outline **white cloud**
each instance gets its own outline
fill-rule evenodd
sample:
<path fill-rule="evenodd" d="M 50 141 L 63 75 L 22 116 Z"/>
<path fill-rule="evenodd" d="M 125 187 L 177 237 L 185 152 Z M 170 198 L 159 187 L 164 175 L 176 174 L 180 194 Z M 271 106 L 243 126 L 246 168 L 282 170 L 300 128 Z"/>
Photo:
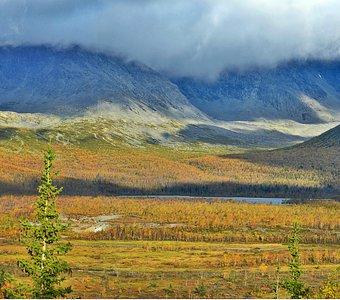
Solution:
<path fill-rule="evenodd" d="M 123 55 L 130 59 L 138 60 L 160 71 L 165 71 L 178 76 L 197 76 L 214 79 L 224 68 L 245 68 L 256 65 L 271 66 L 286 60 L 303 58 L 331 59 L 340 57 L 340 1 L 336 0 L 183 0 L 32 0 L 0 0 L 0 44 L 40 44 L 45 43 L 64 46 L 71 44 L 78 44 L 101 51 L 110 52 Z"/>

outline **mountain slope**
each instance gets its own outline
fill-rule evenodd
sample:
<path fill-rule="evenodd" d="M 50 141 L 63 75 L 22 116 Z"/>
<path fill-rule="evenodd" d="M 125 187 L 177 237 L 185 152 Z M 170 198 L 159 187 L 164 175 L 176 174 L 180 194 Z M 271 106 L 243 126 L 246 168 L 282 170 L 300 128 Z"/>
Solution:
<path fill-rule="evenodd" d="M 220 120 L 254 120 L 258 118 L 275 119 L 289 119 L 304 123 L 314 123 L 336 121 L 340 121 L 340 62 L 328 62 L 309 61 L 305 62 L 292 62 L 280 65 L 272 69 L 257 69 L 240 72 L 224 72 L 216 82 L 206 82 L 190 78 L 183 78 L 172 80 L 177 84 L 184 95 L 197 107 L 209 115 Z"/>
<path fill-rule="evenodd" d="M 124 141 L 133 146 L 158 143 L 166 145 L 188 144 L 233 145 L 245 147 L 267 147 L 286 146 L 303 141 L 328 129 L 336 123 L 318 124 L 304 124 L 289 120 L 265 120 L 228 122 L 212 120 L 187 100 L 176 85 L 160 74 L 139 63 L 129 63 L 119 58 L 91 52 L 78 47 L 66 49 L 58 49 L 45 46 L 32 46 L 28 47 L 0 47 L 0 130 L 11 128 L 30 128 L 37 131 L 48 130 L 50 135 L 52 131 L 65 143 L 77 143 L 85 138 L 102 139 L 111 144 L 116 143 L 117 139 Z M 262 115 L 263 111 L 250 106 L 251 112 L 241 111 L 249 119 Z M 214 102 L 210 102 L 210 96 L 202 90 L 201 97 L 207 97 L 207 107 L 214 110 Z M 217 110 L 222 113 L 231 107 L 224 106 Z M 237 119 L 241 116 L 236 113 L 228 118 Z M 244 80 L 244 91 L 247 91 L 248 82 Z M 12 139 L 17 135 L 12 131 Z M 234 92 L 226 87 L 228 93 Z M 281 114 L 278 118 L 283 119 Z"/>
<path fill-rule="evenodd" d="M 340 124 L 320 135 L 302 143 L 294 146 L 274 150 L 256 151 L 250 151 L 245 153 L 227 156 L 230 158 L 241 159 L 259 165 L 277 168 L 283 167 L 290 172 L 305 172 L 305 178 L 295 179 L 293 181 L 297 186 L 301 180 L 309 180 L 321 176 L 323 180 L 320 180 L 319 187 L 323 189 L 323 197 L 327 197 L 326 194 L 330 194 L 338 197 L 340 192 L 340 142 Z"/>
<path fill-rule="evenodd" d="M 76 115 L 82 113 L 88 108 L 103 102 L 113 104 L 96 107 L 94 111 L 111 111 L 126 114 L 132 113 L 136 115 L 146 111 L 155 112 L 173 118 L 200 118 L 204 115 L 193 107 L 181 93 L 176 86 L 163 76 L 143 65 L 136 63 L 128 63 L 119 58 L 90 52 L 78 47 L 66 49 L 57 49 L 44 46 L 29 46 L 25 47 L 0 47 L 0 110 L 5 111 L 40 113 L 51 113 L 59 115 Z"/>
<path fill-rule="evenodd" d="M 339 148 L 340 150 L 340 125 L 337 126 L 327 131 L 322 134 L 311 139 L 303 143 L 296 146 L 296 147 L 303 148 Z"/>

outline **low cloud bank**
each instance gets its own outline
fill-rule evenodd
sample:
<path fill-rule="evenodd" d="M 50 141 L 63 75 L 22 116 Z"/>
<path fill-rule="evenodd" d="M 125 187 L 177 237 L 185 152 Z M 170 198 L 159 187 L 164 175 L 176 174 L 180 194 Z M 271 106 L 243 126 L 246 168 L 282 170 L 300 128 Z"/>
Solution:
<path fill-rule="evenodd" d="M 194 76 L 213 80 L 223 69 L 246 68 L 252 66 L 274 66 L 280 62 L 292 59 L 334 59 L 340 57 L 340 0 L 282 0 L 278 1 L 268 0 L 154 0 L 27 0 L 0 0 L 0 45 L 49 44 L 67 47 L 72 44 L 78 44 L 91 49 L 125 56 L 128 59 L 140 61 L 159 71 L 167 72 L 175 76 Z"/>

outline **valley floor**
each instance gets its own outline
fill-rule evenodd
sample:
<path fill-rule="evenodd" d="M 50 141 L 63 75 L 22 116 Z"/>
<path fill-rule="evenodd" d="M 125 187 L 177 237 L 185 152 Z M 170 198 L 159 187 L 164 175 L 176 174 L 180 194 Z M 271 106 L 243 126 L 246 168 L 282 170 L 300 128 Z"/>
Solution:
<path fill-rule="evenodd" d="M 287 245 L 282 244 L 228 243 L 210 243 L 165 241 L 163 242 L 145 241 L 89 241 L 71 240 L 74 249 L 64 259 L 69 262 L 72 268 L 72 276 L 64 284 L 72 286 L 73 292 L 70 296 L 76 298 L 245 298 L 274 298 L 274 288 L 278 279 L 281 284 L 288 273 L 287 262 L 281 263 L 280 273 L 276 274 L 278 265 L 275 261 L 276 253 L 285 253 L 288 258 Z M 302 280 L 310 286 L 316 295 L 319 289 L 326 281 L 329 275 L 334 274 L 339 264 L 319 262 L 304 264 Z M 0 265 L 15 274 L 16 279 L 23 283 L 29 281 L 15 267 L 16 259 L 24 257 L 26 252 L 24 248 L 15 244 L 9 244 L 2 241 L 0 245 Z M 329 251 L 340 251 L 339 246 L 321 245 L 303 245 L 300 250 L 310 252 L 321 253 Z M 289 298 L 284 289 L 279 289 L 279 298 Z M 252 256 L 252 263 L 248 265 L 242 262 L 242 258 Z M 229 264 L 229 255 L 234 256 Z"/>
<path fill-rule="evenodd" d="M 318 290 L 340 266 L 340 225 L 339 221 L 340 203 L 335 201 L 315 201 L 293 205 L 252 204 L 214 199 L 174 198 L 128 198 L 134 195 L 168 195 L 266 197 L 338 199 L 340 192 L 340 164 L 338 147 L 318 148 L 254 149 L 194 142 L 168 144 L 167 146 L 156 144 L 129 145 L 111 136 L 100 137 L 78 136 L 75 143 L 64 143 L 62 139 L 53 147 L 57 153 L 56 169 L 62 171 L 55 182 L 65 188 L 57 203 L 61 219 L 70 226 L 64 237 L 73 243 L 73 250 L 65 258 L 72 265 L 73 275 L 68 281 L 73 287 L 72 297 L 91 298 L 205 298 L 240 298 L 247 297 L 274 298 L 273 288 L 287 276 L 289 257 L 287 245 L 289 232 L 294 221 L 298 220 L 302 224 L 301 241 L 301 256 L 303 264 L 303 280 L 313 291 L 313 297 L 319 297 Z M 42 149 L 46 148 L 49 131 L 39 132 L 26 129 L 7 129 L 0 131 L 0 267 L 7 269 L 21 282 L 29 280 L 16 268 L 16 260 L 25 255 L 25 249 L 18 244 L 20 220 L 32 217 L 42 166 Z M 278 297 L 283 298 L 289 296 L 280 288 Z M 126 195 L 125 199 L 113 195 Z"/>
<path fill-rule="evenodd" d="M 297 219 L 302 225 L 300 252 L 303 265 L 303 282 L 313 290 L 313 297 L 318 297 L 319 288 L 326 283 L 326 279 L 340 268 L 339 223 L 340 203 L 332 201 L 319 201 L 308 204 L 286 205 L 254 204 L 220 200 L 174 199 L 143 199 L 102 197 L 59 197 L 58 204 L 62 220 L 70 225 L 69 229 L 65 234 L 65 240 L 72 241 L 73 249 L 65 258 L 72 266 L 72 277 L 64 284 L 72 284 L 73 290 L 72 297 L 93 298 L 239 298 L 247 297 L 271 298 L 275 296 L 273 290 L 278 282 L 282 283 L 288 273 L 289 254 L 287 245 L 292 223 Z M 32 216 L 34 197 L 28 196 L 2 196 L 0 200 L 1 211 L 0 226 L 0 264 L 14 275 L 17 280 L 25 283 L 29 280 L 16 268 L 16 259 L 26 256 L 26 251 L 18 242 L 19 220 Z M 278 293 L 279 298 L 289 297 L 281 287 Z"/>

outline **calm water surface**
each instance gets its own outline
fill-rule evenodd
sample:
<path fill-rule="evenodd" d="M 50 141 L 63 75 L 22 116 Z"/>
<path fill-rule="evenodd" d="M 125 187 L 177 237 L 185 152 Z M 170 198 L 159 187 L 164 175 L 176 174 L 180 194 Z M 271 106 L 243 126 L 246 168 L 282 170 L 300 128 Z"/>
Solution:
<path fill-rule="evenodd" d="M 246 202 L 253 203 L 263 203 L 276 204 L 276 205 L 285 203 L 288 200 L 290 200 L 290 198 L 267 198 L 245 197 L 207 197 L 191 196 L 169 195 L 142 195 L 134 196 L 126 195 L 122 195 L 118 197 L 127 198 L 152 198 L 171 199 L 175 198 L 182 199 L 204 199 L 202 200 L 208 199 L 233 200 Z"/>

